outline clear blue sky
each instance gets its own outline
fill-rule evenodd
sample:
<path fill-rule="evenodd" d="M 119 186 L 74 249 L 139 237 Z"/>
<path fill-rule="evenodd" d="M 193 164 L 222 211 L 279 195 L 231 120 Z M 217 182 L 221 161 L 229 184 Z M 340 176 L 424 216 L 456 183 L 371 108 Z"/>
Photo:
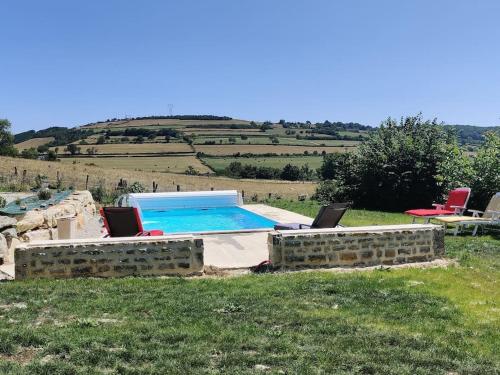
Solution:
<path fill-rule="evenodd" d="M 174 114 L 214 114 L 254 120 L 353 121 L 376 126 L 387 117 L 422 112 L 426 118 L 436 117 L 448 123 L 500 125 L 500 1 L 437 0 L 293 1 L 278 0 L 120 1 L 116 0 L 52 1 L 3 0 L 0 4 L 1 25 L 0 40 L 0 118 L 9 118 L 15 132 L 52 126 L 72 126 L 113 117 L 168 114 L 168 103 L 174 103 Z"/>

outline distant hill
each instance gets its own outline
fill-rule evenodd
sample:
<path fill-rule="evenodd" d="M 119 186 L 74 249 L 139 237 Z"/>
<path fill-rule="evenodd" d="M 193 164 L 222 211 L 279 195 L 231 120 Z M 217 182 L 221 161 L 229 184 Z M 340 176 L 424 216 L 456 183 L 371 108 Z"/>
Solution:
<path fill-rule="evenodd" d="M 483 135 L 487 132 L 495 132 L 500 134 L 500 126 L 492 126 L 488 127 L 468 125 L 446 125 L 446 127 L 451 127 L 456 131 L 460 144 L 478 144 L 482 143 L 483 139 Z"/>
<path fill-rule="evenodd" d="M 15 135 L 15 143 L 19 144 L 34 139 L 40 139 L 33 143 L 26 142 L 25 145 L 37 145 L 43 142 L 52 146 L 60 146 L 81 141 L 86 139 L 94 134 L 105 134 L 109 136 L 142 136 L 147 137 L 153 134 L 160 136 L 168 135 L 177 138 L 197 136 L 233 135 L 245 132 L 254 136 L 272 134 L 294 138 L 314 141 L 331 139 L 360 141 L 377 128 L 353 122 L 333 122 L 327 121 L 315 123 L 307 122 L 289 122 L 282 119 L 277 123 L 255 121 L 236 119 L 226 116 L 204 115 L 176 115 L 174 116 L 148 116 L 129 118 L 114 118 L 90 123 L 72 128 L 62 127 L 51 127 L 38 131 L 32 130 L 19 133 Z M 460 143 L 466 145 L 476 145 L 482 143 L 484 133 L 490 131 L 500 133 L 500 126 L 492 127 L 486 127 L 467 125 L 444 125 L 455 130 Z M 265 133 L 254 133 L 260 131 Z"/>

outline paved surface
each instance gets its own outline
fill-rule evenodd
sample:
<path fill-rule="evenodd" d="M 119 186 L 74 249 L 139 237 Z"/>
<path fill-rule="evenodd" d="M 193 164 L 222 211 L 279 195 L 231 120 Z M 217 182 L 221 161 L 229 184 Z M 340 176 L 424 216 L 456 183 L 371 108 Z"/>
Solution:
<path fill-rule="evenodd" d="M 259 232 L 203 235 L 204 245 L 204 261 L 205 265 L 212 265 L 217 267 L 226 269 L 235 268 L 247 268 L 256 265 L 269 258 L 267 243 L 267 239 L 269 231 Z M 255 204 L 253 205 L 244 205 L 243 208 L 282 223 L 295 223 L 311 224 L 314 219 L 285 210 L 268 206 L 263 204 Z"/>

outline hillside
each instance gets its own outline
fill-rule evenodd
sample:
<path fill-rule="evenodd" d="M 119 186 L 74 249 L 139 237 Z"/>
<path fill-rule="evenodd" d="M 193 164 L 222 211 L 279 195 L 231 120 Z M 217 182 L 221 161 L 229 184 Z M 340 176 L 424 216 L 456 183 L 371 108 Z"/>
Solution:
<path fill-rule="evenodd" d="M 231 163 L 240 163 L 242 168 L 258 168 L 251 174 L 263 179 L 276 178 L 295 180 L 317 180 L 316 168 L 321 164 L 323 154 L 352 152 L 375 128 L 354 122 L 345 123 L 325 121 L 320 123 L 280 121 L 276 123 L 235 119 L 225 116 L 201 115 L 183 115 L 179 116 L 152 116 L 120 119 L 114 118 L 78 126 L 73 128 L 53 127 L 37 131 L 31 130 L 15 135 L 16 146 L 20 151 L 33 147 L 42 156 L 52 149 L 65 164 L 96 165 L 105 168 L 116 168 L 131 171 L 146 171 L 195 175 L 225 175 L 234 176 L 230 171 Z M 500 127 L 479 127 L 464 125 L 446 125 L 456 130 L 460 142 L 471 152 L 480 144 L 486 131 L 500 131 Z M 281 175 L 280 171 L 288 164 L 296 168 L 290 175 Z M 34 150 L 30 155 L 37 155 Z"/>
<path fill-rule="evenodd" d="M 38 160 L 29 160 L 20 158 L 0 157 L 0 176 L 4 181 L 19 185 L 22 181 L 22 171 L 26 170 L 25 183 L 34 181 L 37 175 L 47 176 L 49 181 L 55 182 L 58 172 L 62 179 L 63 185 L 67 187 L 71 186 L 77 189 L 91 188 L 102 184 L 109 189 L 114 189 L 120 179 L 126 179 L 130 184 L 136 181 L 151 190 L 153 180 L 159 185 L 158 191 L 176 191 L 178 184 L 182 191 L 197 190 L 209 190 L 213 188 L 217 190 L 235 189 L 246 193 L 246 198 L 250 199 L 255 195 L 260 199 L 267 198 L 271 193 L 273 197 L 283 197 L 296 199 L 299 194 L 313 195 L 316 185 L 315 183 L 272 181 L 240 180 L 221 177 L 193 176 L 164 172 L 156 172 L 136 171 L 121 169 L 103 168 L 92 165 L 42 161 Z M 18 175 L 14 174 L 17 167 Z"/>

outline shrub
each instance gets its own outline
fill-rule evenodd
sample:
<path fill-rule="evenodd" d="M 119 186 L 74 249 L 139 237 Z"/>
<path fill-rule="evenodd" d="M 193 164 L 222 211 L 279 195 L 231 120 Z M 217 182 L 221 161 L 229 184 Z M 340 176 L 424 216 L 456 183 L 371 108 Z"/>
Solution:
<path fill-rule="evenodd" d="M 34 148 L 30 148 L 28 149 L 24 149 L 21 153 L 21 157 L 27 159 L 37 159 L 39 155 L 37 150 Z"/>
<path fill-rule="evenodd" d="M 126 193 L 142 193 L 146 191 L 146 189 L 142 184 L 138 182 L 134 182 L 126 188 Z"/>
<path fill-rule="evenodd" d="M 474 207 L 478 209 L 484 210 L 489 201 L 494 194 L 499 191 L 500 185 L 500 136 L 492 132 L 485 135 L 485 141 L 483 145 L 479 147 L 476 155 L 472 161 L 472 180 L 470 184 L 473 193 L 469 207 Z"/>
<path fill-rule="evenodd" d="M 0 208 L 2 208 L 6 206 L 6 199 L 2 196 L 0 196 Z"/>
<path fill-rule="evenodd" d="M 326 157 L 323 165 L 319 172 L 325 178 L 335 178 L 337 189 L 333 191 L 333 197 L 353 201 L 355 206 L 371 209 L 401 211 L 409 208 L 430 207 L 433 201 L 440 199 L 457 177 L 444 172 L 445 170 L 456 171 L 457 166 L 450 164 L 449 168 L 443 168 L 445 162 L 452 163 L 454 159 L 450 156 L 450 151 L 456 147 L 456 136 L 435 121 L 423 121 L 422 115 L 403 118 L 399 123 L 390 118 L 386 121 L 361 144 L 356 154 L 339 157 Z"/>
<path fill-rule="evenodd" d="M 37 195 L 40 200 L 47 200 L 51 198 L 52 194 L 50 190 L 46 188 L 39 190 Z"/>

